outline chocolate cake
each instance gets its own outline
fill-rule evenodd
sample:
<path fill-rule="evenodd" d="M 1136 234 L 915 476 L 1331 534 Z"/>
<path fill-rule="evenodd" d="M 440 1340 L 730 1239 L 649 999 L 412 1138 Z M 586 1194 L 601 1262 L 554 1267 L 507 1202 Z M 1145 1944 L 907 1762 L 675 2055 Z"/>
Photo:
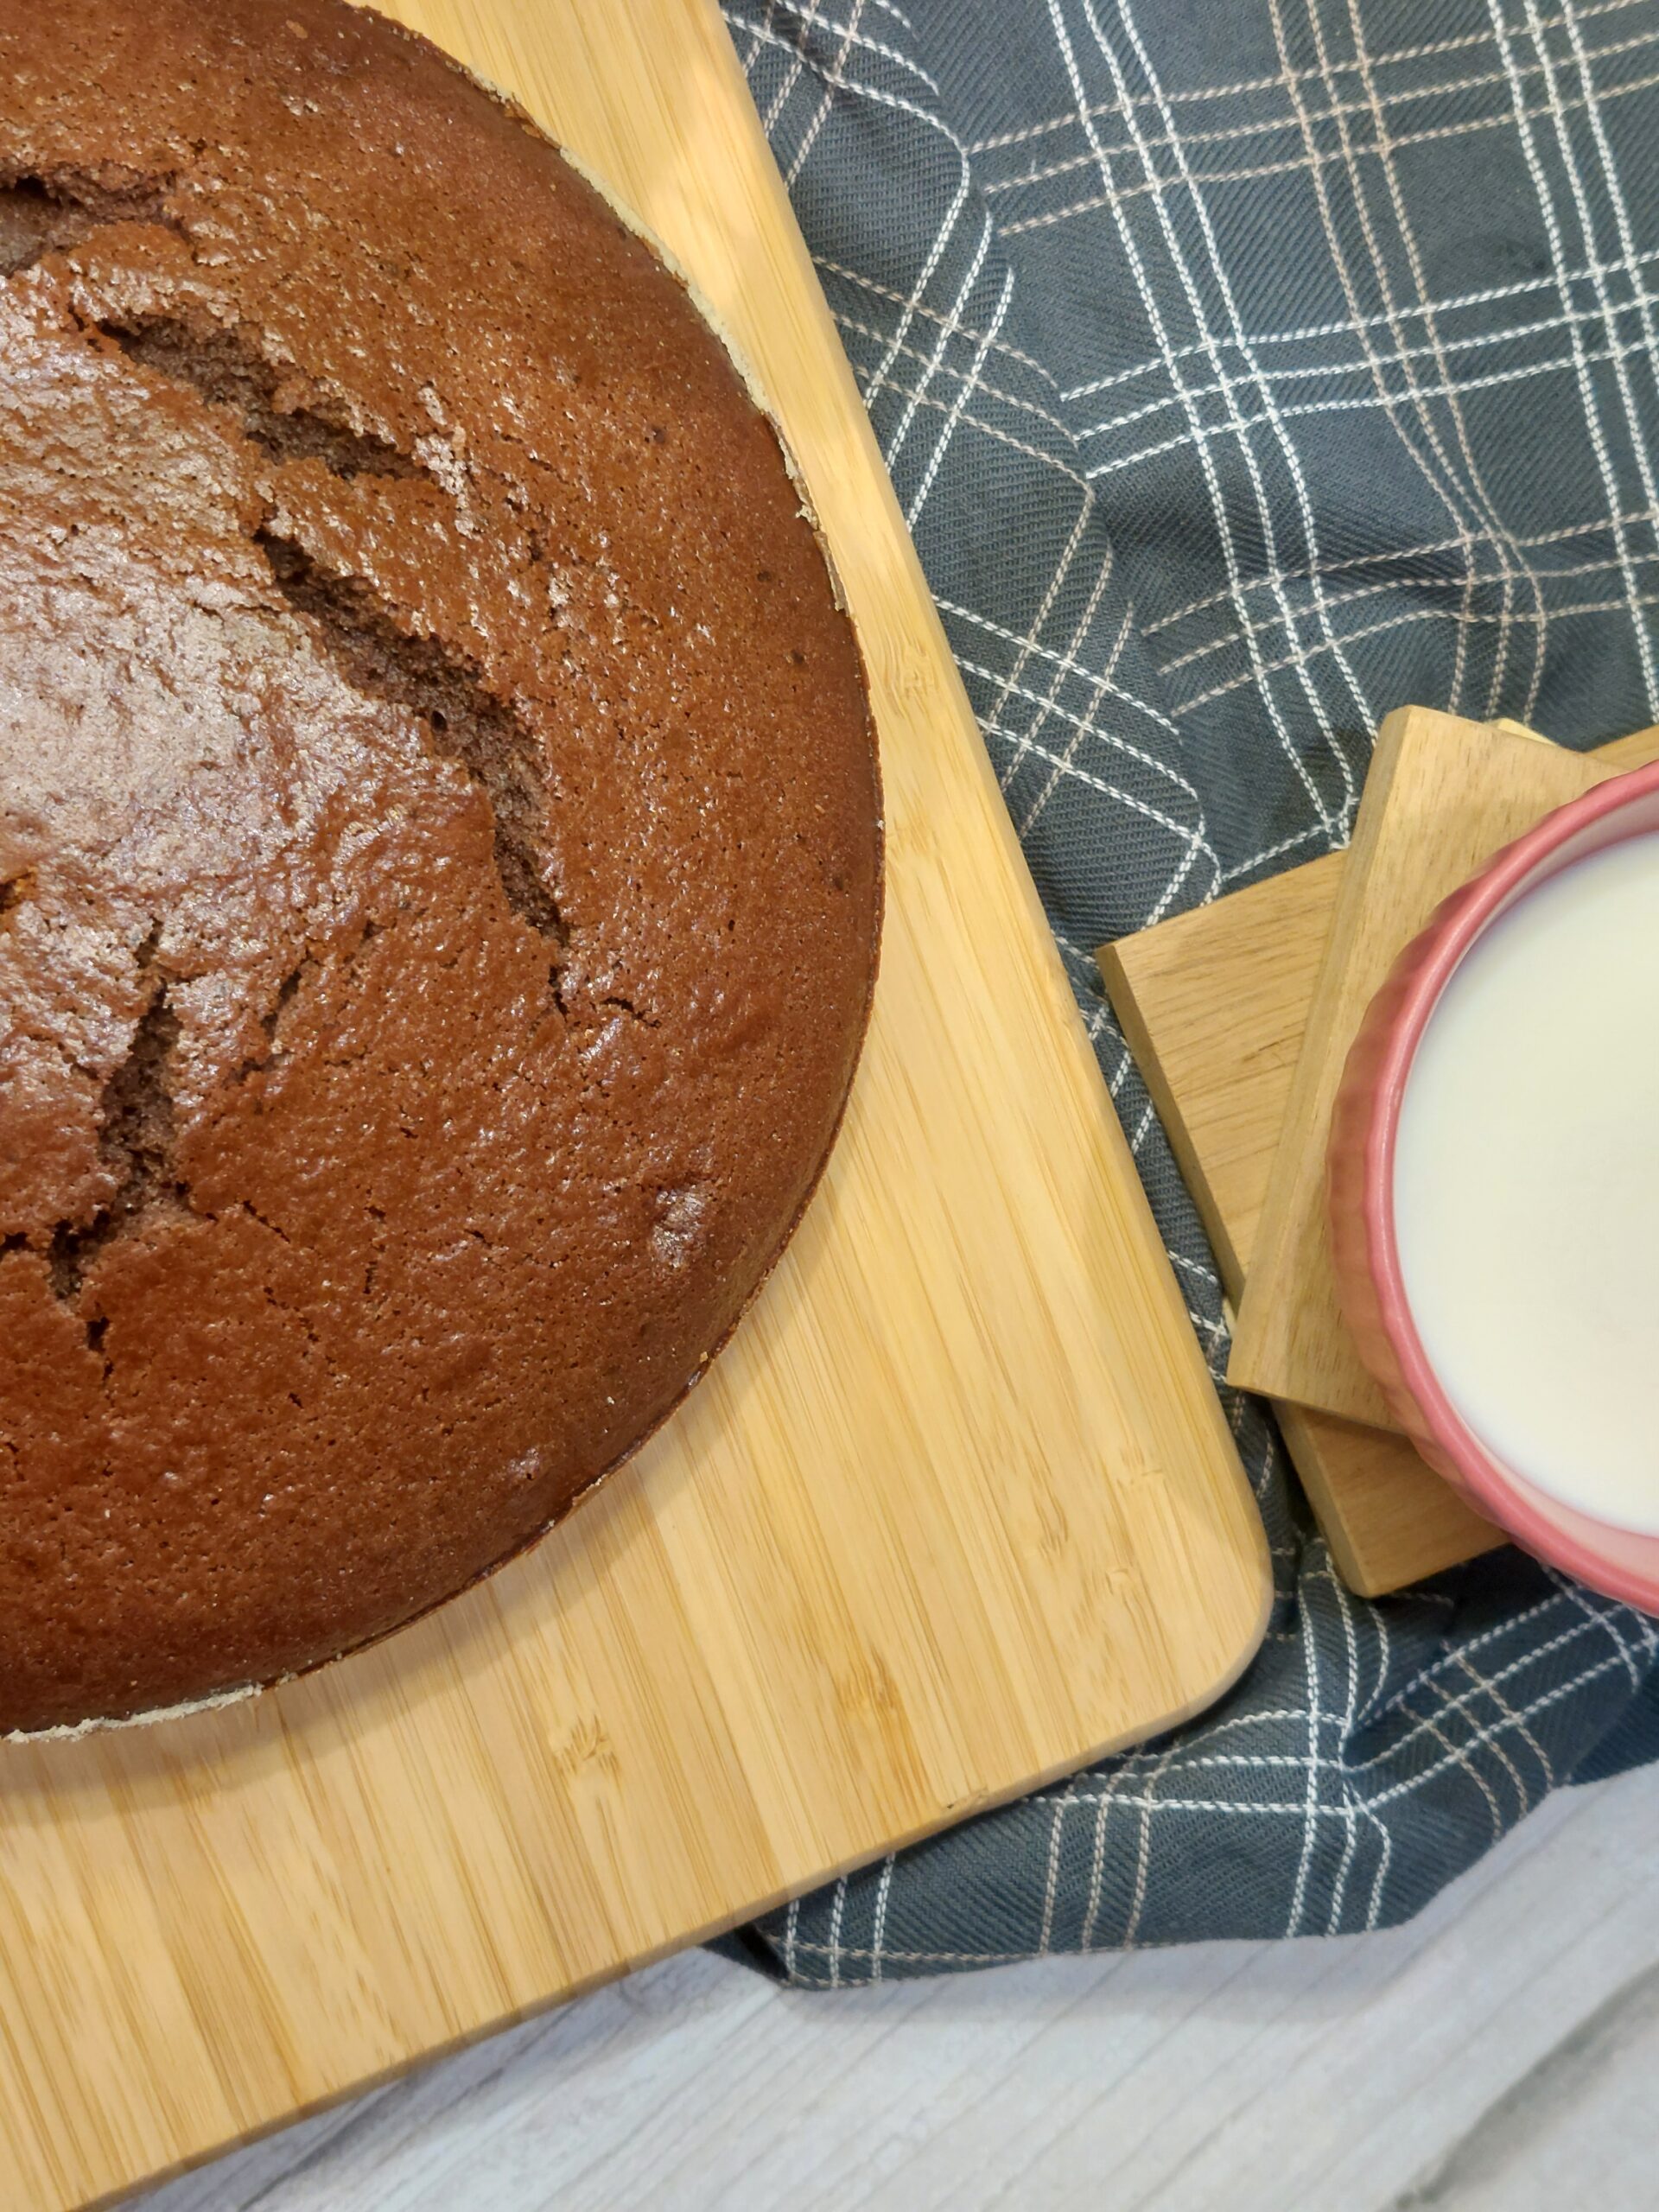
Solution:
<path fill-rule="evenodd" d="M 786 1239 L 831 1142 L 865 1025 L 879 929 L 880 832 L 875 761 L 857 650 L 775 434 L 676 277 L 531 125 L 422 41 L 338 0 L 54 0 L 0 21 L 0 1732 L 129 1716 L 304 1669 L 408 1621 L 531 1541 L 669 1412 L 725 1337 Z"/>

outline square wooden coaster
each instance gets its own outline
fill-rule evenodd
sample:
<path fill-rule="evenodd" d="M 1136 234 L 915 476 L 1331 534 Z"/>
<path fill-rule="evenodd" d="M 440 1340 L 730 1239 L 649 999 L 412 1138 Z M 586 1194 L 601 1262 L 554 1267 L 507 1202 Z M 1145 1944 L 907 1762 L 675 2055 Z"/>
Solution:
<path fill-rule="evenodd" d="M 1107 990 L 1206 1227 L 1230 1300 L 1242 1296 L 1347 855 L 1335 853 L 1107 946 L 1098 955 Z M 1343 1580 L 1363 1595 L 1382 1595 L 1465 1559 L 1503 1540 L 1399 1436 L 1278 1401 L 1279 1427 Z"/>
<path fill-rule="evenodd" d="M 1326 1131 L 1347 1053 L 1367 1007 L 1402 948 L 1425 925 L 1442 899 L 1540 817 L 1633 763 L 1578 753 L 1428 710 L 1408 707 L 1388 717 L 1380 732 L 1341 882 L 1239 1312 L 1228 1376 L 1236 1384 L 1376 1427 L 1395 1426 L 1379 1389 L 1359 1359 L 1340 1317 L 1325 1224 L 1324 1161 Z"/>
<path fill-rule="evenodd" d="M 1351 855 L 1328 855 L 1100 950 L 1106 986 L 1205 1223 L 1230 1298 L 1240 1301 L 1257 1247 L 1258 1234 Z M 1281 1430 L 1343 1579 L 1364 1595 L 1382 1594 L 1484 1549 L 1498 1539 L 1397 1435 L 1277 1399 Z M 1512 777 L 1517 766 L 1513 743 L 1529 739 L 1550 781 L 1564 762 L 1576 789 L 1659 757 L 1659 730 L 1643 730 L 1591 756 L 1563 755 L 1516 725 L 1497 725 L 1508 741 L 1497 754 Z M 1492 734 L 1484 726 L 1452 723 L 1453 733 L 1474 730 L 1473 758 Z M 1323 1144 L 1310 1144 L 1314 1195 L 1320 1193 Z M 1346 1035 L 1333 1050 L 1338 1073 L 1346 1050 Z M 1526 823 L 1495 834 L 1493 848 Z M 1557 802 L 1544 797 L 1528 820 Z"/>

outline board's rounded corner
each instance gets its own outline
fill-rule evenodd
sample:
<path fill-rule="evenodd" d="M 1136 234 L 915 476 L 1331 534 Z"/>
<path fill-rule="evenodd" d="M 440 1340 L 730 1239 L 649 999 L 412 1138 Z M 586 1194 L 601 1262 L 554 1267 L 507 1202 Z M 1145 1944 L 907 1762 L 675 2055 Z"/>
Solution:
<path fill-rule="evenodd" d="M 1241 1681 L 1265 1643 L 1275 1595 L 1271 1556 L 1265 1528 L 1251 1500 L 1251 1511 L 1258 1535 L 1254 1546 L 1256 1602 L 1252 1618 L 1211 1678 L 1147 1733 L 1162 1734 L 1185 1726 L 1215 1706 Z"/>

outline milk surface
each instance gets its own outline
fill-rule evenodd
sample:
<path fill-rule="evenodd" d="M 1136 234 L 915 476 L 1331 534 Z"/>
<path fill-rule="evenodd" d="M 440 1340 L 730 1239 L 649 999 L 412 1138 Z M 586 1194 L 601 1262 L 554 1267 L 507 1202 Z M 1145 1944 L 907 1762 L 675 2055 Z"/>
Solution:
<path fill-rule="evenodd" d="M 1399 1250 L 1408 1299 L 1428 1359 L 1465 1422 L 1507 1465 L 1560 1500 L 1624 1528 L 1659 1534 L 1659 833 L 1636 837 L 1574 865 L 1522 901 L 1490 930 L 1454 974 L 1427 1027 L 1408 1079 L 1398 1130 L 1393 1194 Z"/>

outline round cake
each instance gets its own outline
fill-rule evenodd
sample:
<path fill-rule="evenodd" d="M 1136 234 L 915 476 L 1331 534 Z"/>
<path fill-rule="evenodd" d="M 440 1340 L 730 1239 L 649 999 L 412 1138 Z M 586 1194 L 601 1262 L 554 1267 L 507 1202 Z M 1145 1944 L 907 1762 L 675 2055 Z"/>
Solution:
<path fill-rule="evenodd" d="M 419 40 L 336 0 L 54 0 L 0 22 L 0 1732 L 124 1717 L 272 1680 L 361 1645 L 451 1594 L 537 1537 L 671 1410 L 721 1342 L 786 1239 L 832 1142 L 869 1007 L 880 915 L 880 820 L 874 753 L 857 650 L 775 434 L 676 277 L 531 124 Z"/>

